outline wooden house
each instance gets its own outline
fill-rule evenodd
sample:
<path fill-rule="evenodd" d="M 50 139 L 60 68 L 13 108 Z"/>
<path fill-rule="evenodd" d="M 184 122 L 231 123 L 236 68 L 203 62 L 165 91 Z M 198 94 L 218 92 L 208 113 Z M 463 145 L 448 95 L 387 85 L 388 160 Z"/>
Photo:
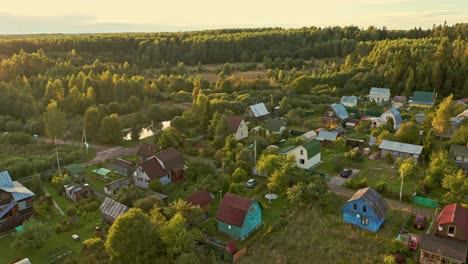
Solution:
<path fill-rule="evenodd" d="M 374 125 L 377 127 L 387 124 L 388 120 L 391 119 L 393 120 L 393 129 L 395 130 L 399 129 L 399 128 L 402 123 L 402 118 L 400 113 L 397 109 L 393 108 L 392 108 L 382 113 L 382 114 L 377 120 L 373 122 L 373 126 Z"/>
<path fill-rule="evenodd" d="M 265 131 L 267 136 L 272 134 L 281 135 L 286 128 L 284 120 L 277 118 L 273 119 L 267 119 L 265 123 Z"/>
<path fill-rule="evenodd" d="M 349 115 L 345 107 L 340 103 L 336 103 L 329 106 L 322 117 L 322 123 L 329 128 L 334 128 L 341 125 L 345 125 L 346 121 L 349 119 Z"/>
<path fill-rule="evenodd" d="M 392 107 L 398 109 L 406 105 L 407 101 L 407 97 L 405 96 L 395 96 L 392 101 Z"/>
<path fill-rule="evenodd" d="M 371 188 L 367 187 L 359 190 L 350 198 L 342 208 L 343 214 L 343 221 L 347 223 L 352 224 L 364 229 L 374 232 L 378 231 L 384 222 L 388 206 L 385 200 L 378 192 Z"/>
<path fill-rule="evenodd" d="M 248 137 L 249 133 L 248 127 L 245 121 L 242 117 L 233 115 L 228 115 L 227 118 L 231 132 L 234 136 L 234 138 L 238 141 L 244 139 Z"/>
<path fill-rule="evenodd" d="M 133 172 L 134 166 L 133 162 L 128 161 L 123 159 L 118 158 L 112 162 L 111 165 L 113 171 L 124 176 L 129 177 L 131 176 Z"/>
<path fill-rule="evenodd" d="M 218 223 L 218 230 L 235 238 L 244 239 L 261 225 L 262 221 L 262 207 L 259 202 L 237 195 L 230 193 L 226 193 L 221 201 L 217 210 L 215 218 Z"/>
<path fill-rule="evenodd" d="M 390 100 L 390 89 L 388 88 L 384 88 L 372 87 L 368 96 L 367 97 L 369 101 L 378 103 L 387 102 Z"/>
<path fill-rule="evenodd" d="M 259 103 L 252 105 L 250 105 L 246 110 L 244 114 L 244 116 L 252 118 L 264 118 L 268 116 L 270 114 L 266 107 L 264 103 L 262 102 L 263 103 Z"/>
<path fill-rule="evenodd" d="M 318 134 L 316 139 L 322 143 L 324 145 L 331 145 L 336 140 L 338 136 L 338 132 L 336 131 L 331 131 L 321 130 Z"/>
<path fill-rule="evenodd" d="M 399 158 L 405 159 L 410 157 L 414 159 L 417 163 L 422 152 L 423 146 L 417 145 L 398 142 L 387 140 L 382 140 L 381 145 L 380 143 L 379 148 L 381 151 L 381 157 L 382 159 L 386 158 L 388 152 L 389 153 L 390 153 L 393 159 L 396 160 L 396 158 L 401 157 Z"/>
<path fill-rule="evenodd" d="M 450 158 L 457 164 L 460 169 L 461 169 L 466 173 L 468 173 L 468 146 L 456 145 L 451 145 L 449 153 Z"/>
<path fill-rule="evenodd" d="M 287 146 L 283 148 L 278 150 L 277 153 L 280 154 L 285 155 L 289 157 L 294 157 L 297 167 L 305 169 L 309 169 L 314 167 L 318 165 L 321 161 L 321 149 L 320 142 L 316 140 L 311 140 L 299 146 Z"/>
<path fill-rule="evenodd" d="M 89 198 L 94 192 L 93 191 L 91 187 L 87 184 L 82 185 L 77 183 L 72 183 L 64 186 L 66 196 L 71 200 L 75 202 L 79 202 L 80 200 Z"/>
<path fill-rule="evenodd" d="M 104 192 L 108 195 L 112 195 L 110 196 L 117 194 L 120 189 L 125 186 L 129 186 L 132 182 L 132 178 L 131 177 L 128 177 L 124 178 L 118 179 L 109 183 L 104 186 Z"/>
<path fill-rule="evenodd" d="M 145 143 L 141 143 L 136 153 L 139 159 L 139 163 L 141 163 L 153 156 L 154 156 L 155 152 L 155 146 L 152 144 Z"/>
<path fill-rule="evenodd" d="M 215 196 L 206 189 L 203 189 L 203 190 L 192 193 L 190 196 L 185 199 L 185 201 L 195 206 L 199 206 L 201 208 L 207 213 L 210 209 L 211 204 Z"/>
<path fill-rule="evenodd" d="M 185 168 L 183 154 L 176 149 L 172 147 L 159 152 L 154 156 L 158 159 L 169 176 L 171 182 L 175 182 L 180 180 L 183 178 Z"/>
<path fill-rule="evenodd" d="M 34 193 L 29 190 L 20 183 L 16 181 L 12 181 L 11 177 L 8 171 L 0 172 L 0 233 L 10 230 L 20 225 L 32 215 L 33 211 L 33 199 Z"/>
<path fill-rule="evenodd" d="M 425 264 L 444 263 L 464 264 L 467 263 L 468 257 L 468 209 L 458 204 L 449 204 L 444 207 L 441 212 L 436 221 L 433 234 L 425 234 L 422 239 L 420 246 L 420 256 L 419 263 Z"/>
<path fill-rule="evenodd" d="M 430 107 L 433 105 L 434 101 L 434 94 L 433 92 L 419 91 L 414 91 L 413 96 L 411 100 L 409 100 L 409 105 L 413 107 Z"/>
<path fill-rule="evenodd" d="M 102 216 L 104 222 L 110 225 L 114 223 L 117 218 L 129 210 L 130 209 L 126 206 L 110 198 L 106 197 L 100 207 L 101 212 Z"/>

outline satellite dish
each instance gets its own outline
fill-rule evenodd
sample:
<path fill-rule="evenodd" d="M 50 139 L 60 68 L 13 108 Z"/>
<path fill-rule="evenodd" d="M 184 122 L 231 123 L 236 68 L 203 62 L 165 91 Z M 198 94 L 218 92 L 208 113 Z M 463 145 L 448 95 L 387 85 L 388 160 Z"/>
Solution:
<path fill-rule="evenodd" d="M 441 227 L 440 225 L 438 228 L 439 231 L 442 231 L 443 229 L 442 225 Z"/>
<path fill-rule="evenodd" d="M 360 218 L 360 214 L 356 214 L 356 217 L 359 218 Z"/>

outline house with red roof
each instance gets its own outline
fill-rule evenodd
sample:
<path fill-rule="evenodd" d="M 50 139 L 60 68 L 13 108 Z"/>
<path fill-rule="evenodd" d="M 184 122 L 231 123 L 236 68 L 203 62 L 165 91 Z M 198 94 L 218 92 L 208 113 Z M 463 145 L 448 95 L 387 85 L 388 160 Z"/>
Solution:
<path fill-rule="evenodd" d="M 433 234 L 425 234 L 422 239 L 420 246 L 420 250 L 421 250 L 419 263 L 427 264 L 431 263 L 447 263 L 466 264 L 468 257 L 468 209 L 459 204 L 449 204 L 443 208 L 435 223 Z"/>
<path fill-rule="evenodd" d="M 244 139 L 248 137 L 248 127 L 245 121 L 242 117 L 234 115 L 228 115 L 227 118 L 231 132 L 234 136 L 237 141 L 240 140 Z"/>
<path fill-rule="evenodd" d="M 212 202 L 214 198 L 214 195 L 210 193 L 207 189 L 204 189 L 193 193 L 188 197 L 184 200 L 191 204 L 195 206 L 199 206 L 201 208 L 206 212 L 208 212 L 210 208 Z"/>
<path fill-rule="evenodd" d="M 262 208 L 259 202 L 231 193 L 226 193 L 221 201 L 217 210 L 215 218 L 218 223 L 218 230 L 235 238 L 244 239 L 261 225 L 262 221 Z"/>

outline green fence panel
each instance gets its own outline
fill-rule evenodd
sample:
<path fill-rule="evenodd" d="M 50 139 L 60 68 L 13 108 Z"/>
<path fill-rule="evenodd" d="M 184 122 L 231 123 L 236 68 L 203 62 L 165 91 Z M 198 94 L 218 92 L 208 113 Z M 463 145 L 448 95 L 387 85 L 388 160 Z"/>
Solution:
<path fill-rule="evenodd" d="M 423 206 L 432 208 L 436 208 L 437 204 L 437 202 L 431 199 L 419 196 L 413 196 L 413 203 L 416 204 Z"/>
<path fill-rule="evenodd" d="M 306 133 L 306 132 L 294 130 L 290 130 L 290 135 L 293 136 L 300 136 Z"/>

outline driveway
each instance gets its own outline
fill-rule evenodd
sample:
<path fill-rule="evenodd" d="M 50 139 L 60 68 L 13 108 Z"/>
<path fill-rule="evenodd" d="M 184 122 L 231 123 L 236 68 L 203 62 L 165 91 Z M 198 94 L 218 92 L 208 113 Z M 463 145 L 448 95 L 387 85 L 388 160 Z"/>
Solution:
<path fill-rule="evenodd" d="M 349 168 L 352 170 L 352 175 L 350 177 L 346 178 L 344 178 L 338 175 L 332 176 L 329 182 L 332 185 L 336 186 L 340 186 L 344 185 L 346 181 L 347 181 L 354 176 L 359 173 L 360 170 L 358 169 Z"/>

